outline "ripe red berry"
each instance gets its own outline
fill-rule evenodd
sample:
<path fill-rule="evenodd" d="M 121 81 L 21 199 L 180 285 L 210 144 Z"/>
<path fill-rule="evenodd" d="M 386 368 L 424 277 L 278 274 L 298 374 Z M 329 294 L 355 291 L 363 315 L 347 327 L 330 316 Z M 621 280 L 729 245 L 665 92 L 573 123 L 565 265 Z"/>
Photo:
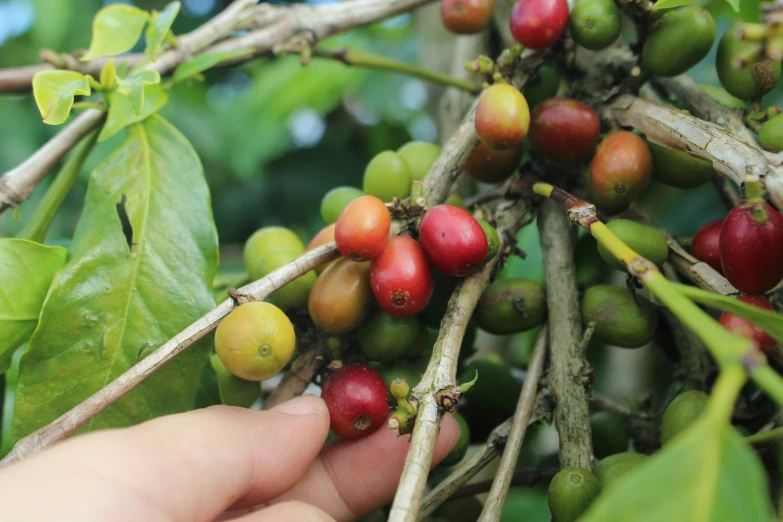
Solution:
<path fill-rule="evenodd" d="M 546 158 L 552 161 L 562 163 L 573 163 L 587 160 L 593 155 L 601 128 L 600 120 L 596 112 L 588 105 L 582 102 L 567 98 L 553 98 L 540 103 L 532 115 L 529 140 L 533 149 Z"/>
<path fill-rule="evenodd" d="M 434 281 L 430 263 L 421 245 L 409 236 L 398 236 L 389 240 L 382 254 L 372 262 L 370 276 L 371 287 L 378 303 L 387 313 L 399 317 L 408 317 L 421 311 L 428 303 L 433 291 Z"/>
<path fill-rule="evenodd" d="M 783 215 L 769 205 L 765 204 L 768 220 L 764 223 L 757 223 L 750 208 L 742 206 L 735 207 L 725 219 L 721 230 L 719 243 L 721 263 L 725 276 L 734 287 L 746 294 L 761 294 L 775 287 L 783 277 Z"/>
<path fill-rule="evenodd" d="M 728 312 L 723 312 L 720 317 L 720 324 L 735 334 L 751 339 L 755 343 L 759 350 L 765 353 L 771 352 L 774 348 L 776 344 L 775 339 L 758 327 L 746 320 Z M 773 311 L 773 307 L 765 298 L 758 296 L 742 296 L 738 299 L 747 304 L 763 309 Z"/>
<path fill-rule="evenodd" d="M 446 274 L 456 277 L 465 276 L 480 266 L 484 261 L 488 248 L 487 238 L 479 222 L 470 214 L 464 210 L 450 205 L 438 205 L 427 211 L 422 218 L 419 229 L 421 243 L 427 255 L 437 269 Z"/>
<path fill-rule="evenodd" d="M 520 163 L 524 152 L 522 146 L 504 150 L 498 150 L 492 149 L 480 142 L 468 159 L 464 168 L 465 172 L 475 179 L 487 183 L 497 183 L 504 180 L 509 177 Z"/>
<path fill-rule="evenodd" d="M 342 255 L 354 261 L 365 261 L 377 258 L 382 252 L 387 241 L 390 230 L 391 220 L 390 214 L 384 203 L 377 197 L 365 195 L 358 198 L 349 203 L 341 213 L 336 223 L 334 234 L 337 247 Z"/>
<path fill-rule="evenodd" d="M 569 9 L 567 0 L 518 0 L 513 7 L 510 18 L 510 29 L 515 40 L 524 46 L 531 49 L 543 49 L 549 47 L 560 38 L 569 20 Z"/>
<path fill-rule="evenodd" d="M 382 377 L 377 371 L 368 366 L 360 364 L 351 364 L 342 368 L 326 380 L 322 389 L 322 397 L 326 404 L 330 415 L 330 428 L 341 436 L 347 438 L 358 438 L 366 436 L 377 430 L 385 421 L 388 411 L 388 393 Z"/>
<path fill-rule="evenodd" d="M 706 224 L 693 237 L 691 244 L 691 254 L 697 259 L 709 265 L 717 271 L 722 274 L 723 272 L 720 260 L 719 240 L 723 219 L 719 219 Z"/>
<path fill-rule="evenodd" d="M 599 144 L 589 169 L 589 186 L 595 203 L 603 210 L 610 213 L 617 213 L 627 209 L 649 183 L 652 171 L 652 156 L 649 148 L 643 139 L 631 132 L 619 131 L 609 135 Z"/>
<path fill-rule="evenodd" d="M 457 34 L 471 34 L 480 31 L 487 26 L 492 15 L 494 7 L 494 0 L 441 0 L 441 6 L 440 11 L 443 24 L 450 31 Z"/>
<path fill-rule="evenodd" d="M 525 99 L 521 92 L 509 84 L 494 84 L 483 91 L 476 110 L 475 121 L 475 130 L 480 141 L 490 148 L 502 150 L 519 146 L 527 135 L 530 124 L 530 117 L 529 108 Z"/>

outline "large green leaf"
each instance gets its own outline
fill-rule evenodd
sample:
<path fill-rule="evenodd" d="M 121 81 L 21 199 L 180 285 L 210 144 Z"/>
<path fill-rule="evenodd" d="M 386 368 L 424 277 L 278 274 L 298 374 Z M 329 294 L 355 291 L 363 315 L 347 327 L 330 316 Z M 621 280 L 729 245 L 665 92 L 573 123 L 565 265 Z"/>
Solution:
<path fill-rule="evenodd" d="M 71 261 L 57 274 L 42 311 L 39 325 L 22 360 L 12 432 L 15 440 L 46 424 L 95 393 L 214 306 L 211 288 L 217 266 L 217 237 L 210 206 L 210 197 L 201 164 L 190 143 L 170 124 L 159 116 L 152 116 L 130 128 L 127 140 L 92 173 L 83 211 L 72 240 Z M 131 425 L 159 415 L 193 409 L 209 347 L 203 343 L 193 347 L 97 416 L 83 430 Z"/>
<path fill-rule="evenodd" d="M 149 18 L 148 13 L 138 8 L 124 4 L 110 4 L 99 11 L 94 18 L 91 44 L 87 54 L 81 58 L 82 62 L 106 56 L 114 56 L 131 50 L 139 39 L 142 31 Z"/>
<path fill-rule="evenodd" d="M 605 490 L 579 522 L 736 522 L 770 522 L 772 514 L 764 472 L 758 458 L 733 428 L 724 423 L 716 423 L 714 418 L 703 416 L 643 465 L 628 474 L 623 480 Z"/>
<path fill-rule="evenodd" d="M 224 61 L 254 53 L 251 47 L 250 49 L 241 49 L 210 53 L 204 53 L 182 63 L 177 67 L 173 75 L 173 82 L 177 83 L 189 78 L 193 77 L 219 64 Z"/>
<path fill-rule="evenodd" d="M 783 314 L 763 309 L 744 303 L 735 297 L 716 294 L 689 285 L 675 284 L 677 290 L 694 301 L 720 310 L 726 311 L 743 318 L 757 326 L 775 338 L 779 342 L 783 342 Z"/>
<path fill-rule="evenodd" d="M 74 95 L 89 95 L 91 91 L 88 81 L 84 75 L 75 71 L 55 70 L 39 71 L 33 76 L 32 84 L 34 97 L 44 123 L 55 125 L 63 123 L 68 117 L 74 102 Z"/>
<path fill-rule="evenodd" d="M 127 126 L 140 121 L 156 112 L 168 102 L 168 95 L 165 89 L 159 84 L 144 85 L 144 101 L 141 111 L 137 114 L 130 99 L 118 90 L 113 91 L 108 94 L 109 105 L 107 118 L 97 141 L 101 142 L 108 139 Z"/>
<path fill-rule="evenodd" d="M 28 340 L 35 329 L 43 303 L 55 274 L 67 261 L 68 251 L 61 247 L 48 247 L 27 239 L 0 239 L 0 373 L 7 371 L 13 351 Z"/>
<path fill-rule="evenodd" d="M 158 53 L 180 9 L 180 2 L 176 1 L 169 4 L 160 12 L 153 12 L 145 35 L 146 43 L 145 52 L 151 61 L 155 61 Z"/>

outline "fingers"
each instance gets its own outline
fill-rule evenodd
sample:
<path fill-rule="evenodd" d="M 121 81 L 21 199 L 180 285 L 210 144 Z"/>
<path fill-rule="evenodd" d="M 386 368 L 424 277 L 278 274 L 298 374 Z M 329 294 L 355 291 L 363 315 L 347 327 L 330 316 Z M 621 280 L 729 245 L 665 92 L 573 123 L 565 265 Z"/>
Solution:
<path fill-rule="evenodd" d="M 242 517 L 230 520 L 233 522 L 279 522 L 283 521 L 310 522 L 334 522 L 334 519 L 322 510 L 310 505 L 296 501 L 290 501 L 277 504 Z"/>
<path fill-rule="evenodd" d="M 231 505 L 252 505 L 269 501 L 292 487 L 306 471 L 323 446 L 329 427 L 328 412 L 322 400 L 308 395 L 284 404 L 271 411 L 264 412 L 221 406 L 164 417 L 131 428 L 94 433 L 61 444 L 28 461 L 13 465 L 0 473 L 0 496 L 11 499 L 24 497 L 28 507 L 40 502 L 40 488 L 30 491 L 29 485 L 49 481 L 53 489 L 47 491 L 48 502 L 59 506 L 60 512 L 68 512 L 68 506 L 84 506 L 104 502 L 106 506 L 98 506 L 106 516 L 106 509 L 114 515 L 103 518 L 115 521 L 134 520 L 175 520 L 192 521 L 211 520 Z M 147 508 L 147 518 L 132 515 L 140 508 Z M 51 499 L 51 495 L 70 490 L 65 498 Z M 63 481 L 72 487 L 61 488 Z M 126 502 L 112 502 L 116 498 Z"/>
<path fill-rule="evenodd" d="M 383 427 L 370 436 L 357 440 L 338 440 L 328 446 L 315 461 L 300 482 L 292 489 L 273 502 L 299 500 L 320 508 L 337 520 L 351 520 L 387 503 L 392 499 L 397 487 L 409 445 L 409 436 L 397 437 L 392 430 Z M 459 439 L 459 425 L 452 416 L 447 415 L 444 419 L 433 457 L 433 466 L 445 457 Z"/>

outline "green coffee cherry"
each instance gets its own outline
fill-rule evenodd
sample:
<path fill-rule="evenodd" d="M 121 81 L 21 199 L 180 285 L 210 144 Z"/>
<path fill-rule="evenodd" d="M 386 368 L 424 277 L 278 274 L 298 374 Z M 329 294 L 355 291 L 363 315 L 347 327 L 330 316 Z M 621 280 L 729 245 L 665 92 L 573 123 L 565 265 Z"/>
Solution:
<path fill-rule="evenodd" d="M 310 271 L 290 282 L 270 295 L 269 300 L 284 310 L 302 308 L 307 306 L 310 291 L 315 284 L 317 277 L 315 271 Z M 256 279 L 265 276 L 278 269 L 292 262 L 299 257 L 302 253 L 286 250 L 274 250 L 266 255 L 255 268 Z"/>
<path fill-rule="evenodd" d="M 378 310 L 373 314 L 360 327 L 357 334 L 358 341 L 363 354 L 370 360 L 381 362 L 390 362 L 398 360 L 406 356 L 411 345 L 416 341 L 419 334 L 424 328 L 417 318 L 412 316 L 404 318 L 391 315 L 382 310 Z"/>
<path fill-rule="evenodd" d="M 383 378 L 387 388 L 391 386 L 392 381 L 396 379 L 404 379 L 412 389 L 419 383 L 425 371 L 428 361 L 428 357 L 423 357 L 419 359 L 411 361 L 398 361 L 391 364 L 382 365 L 378 370 Z"/>
<path fill-rule="evenodd" d="M 585 293 L 581 306 L 582 320 L 585 326 L 592 322 L 596 323 L 594 334 L 596 340 L 615 346 L 627 348 L 637 348 L 643 346 L 652 340 L 657 324 L 657 310 L 654 305 L 640 295 L 635 296 L 639 303 L 638 305 L 628 288 L 610 285 L 598 285 L 588 289 Z"/>
<path fill-rule="evenodd" d="M 499 279 L 487 287 L 477 305 L 474 315 L 477 325 L 484 330 L 490 333 L 501 335 L 523 332 L 541 324 L 544 320 L 546 315 L 546 296 L 544 288 L 539 283 L 528 279 L 519 278 L 517 279 Z"/>
<path fill-rule="evenodd" d="M 476 220 L 478 221 L 484 231 L 487 238 L 488 248 L 487 253 L 485 257 L 485 261 L 488 261 L 492 259 L 498 254 L 500 241 L 496 228 L 489 223 L 486 219 L 480 218 Z"/>
<path fill-rule="evenodd" d="M 613 0 L 578 0 L 571 11 L 569 19 L 572 31 L 572 35 L 577 44 L 591 50 L 598 50 L 606 48 L 616 41 L 622 31 L 622 14 Z"/>
<path fill-rule="evenodd" d="M 659 266 L 665 262 L 668 256 L 668 246 L 665 236 L 658 230 L 650 226 L 625 219 L 616 219 L 608 223 L 607 227 L 624 243 L 643 257 Z M 626 267 L 609 252 L 603 245 L 598 243 L 598 252 L 605 262 L 617 270 L 625 271 Z"/>
<path fill-rule="evenodd" d="M 672 77 L 683 73 L 702 60 L 709 52 L 716 37 L 716 27 L 715 22 L 710 13 L 698 6 L 685 6 L 666 11 L 657 25 L 646 41 L 642 54 L 642 60 L 645 67 L 655 76 Z"/>
<path fill-rule="evenodd" d="M 664 446 L 688 427 L 706 410 L 709 397 L 706 393 L 695 390 L 691 390 L 680 394 L 671 402 L 664 413 L 661 425 L 661 442 Z"/>
<path fill-rule="evenodd" d="M 419 141 L 413 141 L 404 145 L 397 150 L 397 154 L 403 158 L 410 168 L 411 176 L 413 181 L 422 181 L 441 152 L 441 147 L 435 144 Z"/>
<path fill-rule="evenodd" d="M 616 454 L 601 460 L 597 464 L 595 468 L 601 487 L 605 490 L 635 468 L 643 464 L 649 458 L 645 455 L 633 452 L 625 452 Z"/>
<path fill-rule="evenodd" d="M 548 490 L 548 501 L 553 522 L 575 522 L 587 509 L 591 503 L 599 494 L 601 490 L 601 484 L 595 474 L 584 468 L 572 467 L 562 469 L 553 477 Z"/>
<path fill-rule="evenodd" d="M 305 252 L 305 246 L 299 237 L 292 231 L 283 227 L 274 226 L 262 228 L 253 233 L 246 242 L 244 248 L 244 264 L 250 278 L 254 280 L 258 279 L 266 274 L 259 275 L 258 266 L 262 259 L 270 252 L 274 250 L 286 250 L 296 252 L 300 254 Z"/>
<path fill-rule="evenodd" d="M 743 41 L 738 36 L 738 27 L 735 23 L 722 37 L 717 50 L 716 61 L 716 68 L 721 85 L 732 95 L 745 100 L 756 100 L 773 89 L 777 83 L 781 70 L 781 64 L 763 57 L 760 51 L 757 58 L 750 60 L 746 67 L 739 69 L 735 68 L 735 58 L 752 53 L 754 47 L 759 43 Z"/>
<path fill-rule="evenodd" d="M 464 200 L 460 195 L 456 193 L 451 193 L 448 197 L 444 203 L 450 205 L 458 207 L 467 210 Z"/>
<path fill-rule="evenodd" d="M 375 196 L 385 202 L 391 202 L 395 197 L 403 199 L 409 196 L 411 190 L 412 178 L 411 170 L 408 164 L 400 155 L 393 151 L 385 151 L 376 155 L 368 164 L 365 170 L 363 181 L 364 194 Z"/>
<path fill-rule="evenodd" d="M 467 422 L 461 414 L 457 413 L 452 414 L 459 424 L 460 432 L 459 438 L 456 444 L 445 458 L 439 464 L 443 466 L 453 466 L 461 462 L 467 452 L 470 442 L 470 431 Z"/>
<path fill-rule="evenodd" d="M 594 455 L 598 458 L 604 458 L 617 453 L 625 452 L 628 448 L 630 436 L 625 420 L 622 416 L 609 412 L 596 412 L 590 416 L 590 422 Z"/>
<path fill-rule="evenodd" d="M 758 141 L 765 149 L 774 152 L 779 152 L 783 150 L 783 114 L 779 114 L 765 122 L 758 135 Z"/>
<path fill-rule="evenodd" d="M 730 94 L 724 88 L 711 85 L 701 84 L 700 88 L 716 101 L 725 106 L 730 108 L 741 109 L 747 109 L 747 102 Z"/>
<path fill-rule="evenodd" d="M 472 380 L 478 370 L 478 379 L 471 389 L 465 394 L 468 404 L 489 413 L 510 414 L 515 411 L 521 389 L 521 385 L 512 375 L 509 367 L 497 357 L 490 356 L 486 358 L 471 360 L 460 374 L 459 382 L 467 382 Z"/>
<path fill-rule="evenodd" d="M 648 142 L 653 159 L 653 167 L 652 176 L 655 181 L 672 186 L 685 189 L 695 188 L 709 181 L 716 174 L 711 162 L 691 156 L 685 152 L 664 147 Z"/>
<path fill-rule="evenodd" d="M 225 405 L 249 408 L 259 397 L 261 392 L 261 388 L 258 382 L 245 380 L 235 376 L 224 365 L 217 354 L 212 354 L 210 357 L 210 363 L 217 376 L 218 387 L 221 403 Z"/>
<path fill-rule="evenodd" d="M 348 186 L 341 186 L 333 189 L 326 193 L 321 201 L 320 212 L 322 217 L 327 224 L 335 223 L 345 207 L 353 200 L 363 195 L 363 193 L 360 189 Z"/>
<path fill-rule="evenodd" d="M 527 81 L 523 89 L 523 93 L 531 111 L 540 103 L 545 100 L 556 96 L 560 87 L 563 78 L 559 71 L 552 65 L 545 63 L 538 67 L 535 72 Z"/>

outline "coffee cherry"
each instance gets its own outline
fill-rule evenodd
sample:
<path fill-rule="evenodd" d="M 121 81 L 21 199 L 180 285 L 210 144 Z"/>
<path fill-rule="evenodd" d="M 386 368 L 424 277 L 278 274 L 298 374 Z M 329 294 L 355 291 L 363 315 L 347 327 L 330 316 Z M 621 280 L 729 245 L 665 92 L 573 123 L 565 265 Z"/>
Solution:
<path fill-rule="evenodd" d="M 652 157 L 653 168 L 652 173 L 653 180 L 668 185 L 685 189 L 694 188 L 702 185 L 711 179 L 715 174 L 715 170 L 710 162 L 691 156 L 685 152 L 664 147 L 648 142 Z"/>
<path fill-rule="evenodd" d="M 739 26 L 735 24 L 721 37 L 716 56 L 716 68 L 721 85 L 732 95 L 745 100 L 756 100 L 772 90 L 777 83 L 781 70 L 781 65 L 779 61 L 774 61 L 760 55 L 759 57 L 750 61 L 743 68 L 738 68 L 735 63 L 737 58 L 747 54 L 759 43 L 743 41 L 739 38 L 738 33 Z"/>
<path fill-rule="evenodd" d="M 758 141 L 766 150 L 774 152 L 779 152 L 783 150 L 783 114 L 778 114 L 778 115 L 768 120 L 762 127 L 758 135 Z"/>
<path fill-rule="evenodd" d="M 458 413 L 452 413 L 453 417 L 457 420 L 460 431 L 460 435 L 458 441 L 446 457 L 438 465 L 447 467 L 454 466 L 460 463 L 466 455 L 470 442 L 470 429 L 464 417 Z"/>
<path fill-rule="evenodd" d="M 347 259 L 339 259 L 324 270 L 311 290 L 308 302 L 308 308 L 311 319 L 320 328 L 328 333 L 341 334 L 355 330 L 365 318 L 371 304 L 371 294 L 369 274 L 370 262 L 355 263 Z"/>
<path fill-rule="evenodd" d="M 482 218 L 477 219 L 477 220 L 481 226 L 487 239 L 488 249 L 485 258 L 485 262 L 491 260 L 498 254 L 500 246 L 500 240 L 496 228 L 486 220 Z"/>
<path fill-rule="evenodd" d="M 542 102 L 557 95 L 563 80 L 562 76 L 556 67 L 550 64 L 545 62 L 536 69 L 525 84 L 522 91 L 531 111 L 535 108 Z"/>
<path fill-rule="evenodd" d="M 643 297 L 636 294 L 636 300 L 627 288 L 610 285 L 598 285 L 588 289 L 584 295 L 581 311 L 583 324 L 586 326 L 595 321 L 594 338 L 610 345 L 627 348 L 637 348 L 645 345 L 651 341 L 657 324 L 657 311 L 653 304 Z"/>
<path fill-rule="evenodd" d="M 538 282 L 528 279 L 520 278 L 516 279 L 498 279 L 487 287 L 481 297 L 475 310 L 474 317 L 479 328 L 496 335 L 504 335 L 522 332 L 540 325 L 546 317 L 546 296 L 544 288 Z"/>
<path fill-rule="evenodd" d="M 274 250 L 287 250 L 300 253 L 304 253 L 305 249 L 304 245 L 299 237 L 292 231 L 283 227 L 272 226 L 261 228 L 251 235 L 245 244 L 244 249 L 244 264 L 250 278 L 254 280 L 260 279 L 265 274 L 261 274 L 258 265 L 263 258 L 270 252 Z"/>
<path fill-rule="evenodd" d="M 470 34 L 478 32 L 485 28 L 488 24 L 491 18 L 494 7 L 494 0 L 441 0 L 440 12 L 443 25 L 450 31 L 456 34 Z"/>
<path fill-rule="evenodd" d="M 369 360 L 387 363 L 407 357 L 412 344 L 417 341 L 419 334 L 426 331 L 426 327 L 414 317 L 398 317 L 390 315 L 382 310 L 378 310 L 363 323 L 356 334 L 362 352 Z"/>
<path fill-rule="evenodd" d="M 391 216 L 383 201 L 373 196 L 362 196 L 348 204 L 340 215 L 335 226 L 335 241 L 338 249 L 343 256 L 357 262 L 371 260 L 380 256 L 388 239 L 391 223 Z"/>
<path fill-rule="evenodd" d="M 467 275 L 483 264 L 488 250 L 487 238 L 481 226 L 474 217 L 464 210 L 450 205 L 438 205 L 427 211 L 422 218 L 419 229 L 420 241 L 427 255 L 437 269 L 451 276 L 460 277 Z"/>
<path fill-rule="evenodd" d="M 404 145 L 397 150 L 397 154 L 408 164 L 413 181 L 422 181 L 441 152 L 441 147 L 435 144 L 421 141 L 413 141 Z"/>
<path fill-rule="evenodd" d="M 775 347 L 777 343 L 775 339 L 763 330 L 752 323 L 740 317 L 728 312 L 723 312 L 720 317 L 719 323 L 730 331 L 745 338 L 752 340 L 759 350 L 765 353 L 770 353 Z M 773 307 L 765 298 L 758 296 L 741 296 L 737 298 L 744 303 L 766 310 L 774 311 Z"/>
<path fill-rule="evenodd" d="M 346 206 L 354 200 L 363 195 L 363 192 L 357 188 L 346 186 L 334 188 L 325 194 L 321 202 L 320 211 L 322 217 L 328 224 L 335 223 Z"/>
<path fill-rule="evenodd" d="M 376 155 L 368 164 L 364 172 L 363 183 L 364 193 L 378 198 L 385 202 L 391 202 L 395 198 L 404 199 L 410 195 L 412 180 L 411 169 L 408 164 L 400 155 L 393 151 L 385 151 Z"/>
<path fill-rule="evenodd" d="M 399 361 L 389 364 L 385 364 L 380 367 L 379 371 L 387 388 L 389 388 L 393 380 L 398 379 L 404 379 L 412 389 L 419 383 L 426 369 L 427 365 L 429 359 L 424 357 L 411 361 Z"/>
<path fill-rule="evenodd" d="M 389 397 L 386 387 L 380 374 L 371 367 L 360 364 L 349 364 L 339 370 L 327 379 L 323 386 L 321 396 L 327 406 L 330 416 L 330 426 L 333 431 L 345 438 L 358 438 L 366 436 L 377 430 L 385 421 L 389 407 L 387 401 Z"/>
<path fill-rule="evenodd" d="M 609 222 L 607 226 L 621 241 L 643 257 L 660 267 L 667 260 L 669 249 L 665 236 L 656 228 L 627 219 L 616 219 Z M 626 267 L 606 249 L 600 242 L 597 247 L 600 257 L 608 264 L 617 270 L 626 271 Z"/>
<path fill-rule="evenodd" d="M 756 221 L 750 209 L 743 206 L 734 207 L 725 219 L 721 230 L 719 243 L 721 263 L 724 275 L 735 288 L 747 294 L 761 294 L 775 287 L 783 277 L 783 215 L 769 205 L 765 204 L 768 220 L 763 224 Z"/>
<path fill-rule="evenodd" d="M 581 46 L 591 50 L 598 50 L 606 48 L 616 41 L 620 35 L 622 28 L 622 14 L 613 0 L 578 0 L 570 14 L 570 24 L 574 41 Z"/>
<path fill-rule="evenodd" d="M 221 403 L 225 405 L 248 408 L 259 398 L 261 390 L 257 382 L 250 381 L 237 377 L 227 369 L 216 353 L 210 356 L 210 364 L 215 372 L 218 387 L 218 391 Z"/>
<path fill-rule="evenodd" d="M 630 435 L 624 418 L 617 414 L 610 412 L 601 411 L 590 415 L 590 424 L 592 439 L 592 443 L 594 455 L 598 458 L 604 458 L 614 454 L 623 452 L 627 450 L 630 439 Z"/>
<path fill-rule="evenodd" d="M 372 262 L 370 277 L 372 290 L 380 306 L 391 315 L 398 317 L 406 317 L 419 313 L 428 303 L 433 291 L 433 277 L 430 263 L 421 245 L 413 239 L 407 236 L 397 236 L 389 240 L 381 255 Z"/>
<path fill-rule="evenodd" d="M 307 303 L 309 294 L 316 281 L 316 272 L 310 271 L 290 282 L 274 292 L 270 296 L 270 300 L 275 304 L 284 310 L 300 308 L 304 307 Z M 271 252 L 260 261 L 257 267 L 258 273 L 263 277 L 295 260 L 302 254 L 285 250 L 276 250 Z"/>
<path fill-rule="evenodd" d="M 652 157 L 648 146 L 640 137 L 633 133 L 625 131 L 619 131 L 609 135 L 599 144 L 594 157 L 590 165 L 589 176 L 590 189 L 598 206 L 609 213 L 617 213 L 628 208 L 632 201 L 636 199 L 650 181 L 652 169 Z"/>
<path fill-rule="evenodd" d="M 328 225 L 319 231 L 308 244 L 306 250 L 309 251 L 328 243 L 335 241 L 334 235 L 335 227 L 335 223 Z M 320 266 L 315 269 L 316 273 L 319 274 L 328 266 L 335 261 Z"/>
<path fill-rule="evenodd" d="M 708 223 L 701 228 L 694 236 L 692 240 L 690 249 L 693 256 L 700 261 L 706 263 L 716 270 L 718 273 L 723 274 L 720 258 L 719 240 L 723 219 L 719 219 Z"/>
<path fill-rule="evenodd" d="M 548 491 L 548 502 L 553 522 L 575 522 L 587 509 L 595 498 L 599 495 L 601 488 L 598 477 L 590 471 L 579 467 L 569 467 L 561 470 L 555 475 L 550 483 Z"/>
<path fill-rule="evenodd" d="M 510 29 L 515 40 L 527 48 L 538 50 L 547 48 L 557 41 L 563 32 L 569 20 L 569 9 L 567 0 L 517 0 L 512 9 L 510 20 Z"/>
<path fill-rule="evenodd" d="M 497 183 L 502 181 L 512 175 L 522 159 L 523 151 L 522 147 L 517 147 L 504 150 L 498 150 L 492 149 L 480 142 L 468 159 L 464 168 L 465 172 L 475 179 L 485 183 Z"/>
<path fill-rule="evenodd" d="M 552 98 L 541 103 L 533 113 L 531 121 L 529 140 L 533 149 L 550 161 L 561 163 L 573 163 L 587 160 L 593 155 L 601 127 L 599 118 L 595 111 L 588 105 L 579 101 L 567 98 Z"/>
<path fill-rule="evenodd" d="M 686 6 L 667 10 L 647 39 L 642 54 L 642 64 L 655 76 L 671 77 L 682 74 L 699 62 L 708 54 L 714 42 L 716 34 L 716 27 L 715 22 L 710 13 L 698 6 Z"/>
<path fill-rule="evenodd" d="M 222 362 L 229 371 L 238 377 L 252 381 L 258 381 L 270 378 L 279 372 L 292 358 L 296 343 L 293 325 L 286 315 L 278 308 L 270 303 L 260 302 L 248 302 L 237 307 L 228 314 L 217 327 L 215 334 L 215 349 Z"/>
<path fill-rule="evenodd" d="M 460 375 L 459 382 L 467 382 L 472 380 L 478 371 L 480 377 L 473 386 L 465 395 L 467 402 L 473 407 L 489 413 L 509 414 L 514 412 L 521 388 L 521 384 L 514 378 L 509 367 L 498 356 L 490 356 L 482 359 L 474 359 L 467 363 Z"/>
<path fill-rule="evenodd" d="M 530 113 L 524 96 L 515 88 L 508 84 L 494 84 L 482 92 L 476 111 L 475 122 L 476 133 L 481 142 L 491 149 L 507 149 L 517 147 L 521 144 L 528 132 L 530 124 Z"/>
<path fill-rule="evenodd" d="M 617 482 L 628 473 L 637 467 L 644 464 L 647 460 L 648 456 L 643 454 L 632 452 L 625 452 L 616 454 L 601 460 L 596 464 L 595 468 L 596 474 L 603 490 Z"/>
<path fill-rule="evenodd" d="M 666 409 L 663 416 L 661 426 L 661 444 L 665 445 L 688 427 L 706 410 L 709 396 L 701 391 L 691 390 L 680 394 L 675 397 Z"/>

